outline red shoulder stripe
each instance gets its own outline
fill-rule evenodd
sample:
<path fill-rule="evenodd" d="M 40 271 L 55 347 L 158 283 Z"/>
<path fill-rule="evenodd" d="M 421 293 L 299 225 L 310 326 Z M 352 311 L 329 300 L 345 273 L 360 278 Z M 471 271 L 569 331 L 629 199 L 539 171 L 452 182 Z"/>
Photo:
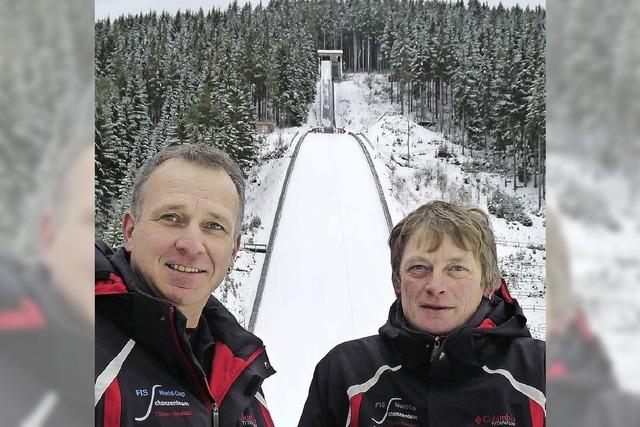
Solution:
<path fill-rule="evenodd" d="M 544 427 L 545 416 L 543 408 L 536 402 L 529 398 L 530 413 L 531 417 L 531 423 L 532 427 Z"/>
<path fill-rule="evenodd" d="M 120 427 L 121 415 L 121 394 L 118 379 L 116 378 L 107 388 L 104 395 L 104 420 L 103 427 Z"/>
<path fill-rule="evenodd" d="M 263 418 L 267 426 L 268 427 L 274 427 L 274 423 L 268 410 L 262 403 L 258 402 L 259 407 Z"/>
<path fill-rule="evenodd" d="M 352 397 L 350 401 L 351 418 L 350 422 L 349 427 L 358 427 L 359 423 L 359 415 L 361 404 L 361 402 L 363 395 L 362 393 L 359 393 Z"/>

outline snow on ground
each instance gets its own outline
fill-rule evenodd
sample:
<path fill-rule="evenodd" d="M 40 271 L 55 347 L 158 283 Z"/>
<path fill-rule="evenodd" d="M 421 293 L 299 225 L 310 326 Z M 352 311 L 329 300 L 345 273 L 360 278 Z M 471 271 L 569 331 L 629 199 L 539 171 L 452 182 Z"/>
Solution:
<path fill-rule="evenodd" d="M 351 132 L 364 134 L 378 174 L 380 178 L 394 224 L 420 205 L 434 198 L 476 204 L 487 212 L 487 199 L 495 190 L 514 195 L 512 181 L 505 183 L 504 177 L 495 173 L 474 172 L 473 161 L 480 161 L 479 153 L 471 153 L 467 148 L 463 156 L 461 146 L 448 141 L 443 134 L 420 126 L 410 117 L 399 114 L 400 106 L 389 102 L 389 84 L 385 76 L 373 74 L 351 74 L 342 82 L 336 83 L 336 124 Z M 546 250 L 544 206 L 538 211 L 537 189 L 530 182 L 528 187 L 519 187 L 514 196 L 523 203 L 533 224 L 529 227 L 492 216 L 492 223 L 498 244 L 499 266 L 510 288 L 523 307 L 534 336 L 545 338 L 545 268 Z M 454 156 L 445 159 L 436 157 L 437 150 L 444 148 Z M 410 145 L 407 151 L 407 132 Z"/>
<path fill-rule="evenodd" d="M 377 333 L 377 329 L 385 323 L 389 307 L 395 298 L 390 280 L 389 251 L 386 244 L 388 231 L 379 199 L 366 159 L 357 142 L 347 135 L 310 134 L 303 144 L 293 171 L 272 256 L 255 331 L 267 344 L 271 362 L 280 372 L 263 385 L 266 395 L 280 397 L 269 402 L 273 417 L 280 425 L 291 426 L 296 425 L 302 410 L 315 365 L 330 349 L 340 342 Z"/>
<path fill-rule="evenodd" d="M 309 135 L 302 147 L 290 185 L 255 331 L 265 342 L 277 374 L 264 384 L 268 395 L 283 396 L 270 402 L 278 424 L 295 425 L 302 408 L 314 366 L 331 347 L 347 339 L 373 334 L 384 321 L 393 298 L 386 241 L 388 233 L 379 211 L 347 216 L 345 208 L 358 212 L 370 203 L 379 208 L 371 175 L 355 141 L 346 135 Z M 382 75 L 351 74 L 335 85 L 336 125 L 354 133 L 362 133 L 380 179 L 394 224 L 419 205 L 433 199 L 457 200 L 477 204 L 487 212 L 487 200 L 495 190 L 514 195 L 511 184 L 498 174 L 472 171 L 478 155 L 448 141 L 443 134 L 420 126 L 413 119 L 399 114 L 399 104 L 389 103 L 389 84 Z M 545 338 L 545 210 L 538 210 L 537 189 L 531 185 L 517 189 L 515 196 L 522 203 L 533 224 L 529 227 L 494 217 L 492 221 L 498 243 L 499 264 L 513 294 L 523 306 L 534 336 Z M 318 97 L 303 127 L 278 129 L 264 139 L 259 163 L 248 173 L 245 223 L 250 225 L 254 217 L 260 218 L 243 233 L 243 241 L 267 244 L 287 167 L 296 144 L 306 130 L 320 125 Z M 248 325 L 265 254 L 241 249 L 230 278 L 214 294 L 225 303 L 243 325 Z M 363 294 L 372 306 L 361 307 L 355 294 Z M 436 157 L 436 152 L 444 146 L 451 155 L 448 159 Z M 311 333 L 308 329 L 322 325 L 324 332 Z M 407 127 L 409 131 L 409 155 L 407 159 Z M 286 401 L 286 406 L 279 406 L 278 401 Z"/>
<path fill-rule="evenodd" d="M 282 186 L 290 158 L 297 142 L 307 130 L 303 128 L 288 128 L 277 130 L 267 136 L 261 143 L 261 150 L 258 164 L 248 172 L 246 195 L 246 202 L 244 224 L 250 224 L 253 218 L 258 218 L 260 225 L 249 229 L 243 233 L 242 239 L 243 243 L 267 244 L 271 230 Z M 236 317 L 243 326 L 248 326 L 265 255 L 240 248 L 231 276 L 214 293 Z"/>

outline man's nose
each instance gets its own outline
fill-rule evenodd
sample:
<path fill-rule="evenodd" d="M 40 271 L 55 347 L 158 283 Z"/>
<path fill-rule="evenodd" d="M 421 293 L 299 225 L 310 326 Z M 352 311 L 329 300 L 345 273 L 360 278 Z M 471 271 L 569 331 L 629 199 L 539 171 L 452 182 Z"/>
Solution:
<path fill-rule="evenodd" d="M 434 270 L 428 277 L 425 284 L 425 292 L 433 295 L 437 295 L 445 293 L 447 288 L 446 283 L 446 278 L 444 273 L 438 272 Z"/>
<path fill-rule="evenodd" d="M 196 255 L 204 252 L 205 250 L 202 230 L 200 228 L 197 224 L 190 224 L 181 230 L 181 232 L 176 241 L 176 248 L 182 252 L 192 255 Z"/>

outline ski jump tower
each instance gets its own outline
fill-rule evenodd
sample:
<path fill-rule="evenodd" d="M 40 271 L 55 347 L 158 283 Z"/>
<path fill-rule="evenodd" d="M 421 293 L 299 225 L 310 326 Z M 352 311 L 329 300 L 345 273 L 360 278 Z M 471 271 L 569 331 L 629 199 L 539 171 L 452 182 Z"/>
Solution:
<path fill-rule="evenodd" d="M 335 107 L 333 79 L 342 77 L 342 51 L 333 51 L 319 50 L 321 78 L 320 80 L 321 90 L 320 103 L 322 127 L 324 133 L 333 133 L 335 128 Z"/>

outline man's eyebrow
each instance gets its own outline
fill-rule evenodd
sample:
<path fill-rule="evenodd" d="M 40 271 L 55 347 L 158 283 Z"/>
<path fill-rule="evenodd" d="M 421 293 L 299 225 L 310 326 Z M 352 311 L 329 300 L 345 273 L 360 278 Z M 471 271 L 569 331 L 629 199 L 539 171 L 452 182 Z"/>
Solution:
<path fill-rule="evenodd" d="M 418 255 L 414 255 L 409 258 L 405 261 L 405 264 L 407 264 L 415 262 L 422 262 L 430 264 L 431 262 L 427 259 L 423 257 Z M 446 262 L 466 262 L 470 261 L 467 258 L 454 256 L 447 259 L 446 258 Z"/>
<path fill-rule="evenodd" d="M 405 262 L 405 264 L 407 264 L 415 262 L 420 262 L 429 263 L 429 261 L 424 258 L 424 257 L 416 255 L 409 257 Z"/>
<path fill-rule="evenodd" d="M 161 205 L 152 210 L 152 213 L 155 214 L 166 211 L 180 211 L 184 209 L 186 207 L 182 204 L 172 204 L 168 205 Z"/>

